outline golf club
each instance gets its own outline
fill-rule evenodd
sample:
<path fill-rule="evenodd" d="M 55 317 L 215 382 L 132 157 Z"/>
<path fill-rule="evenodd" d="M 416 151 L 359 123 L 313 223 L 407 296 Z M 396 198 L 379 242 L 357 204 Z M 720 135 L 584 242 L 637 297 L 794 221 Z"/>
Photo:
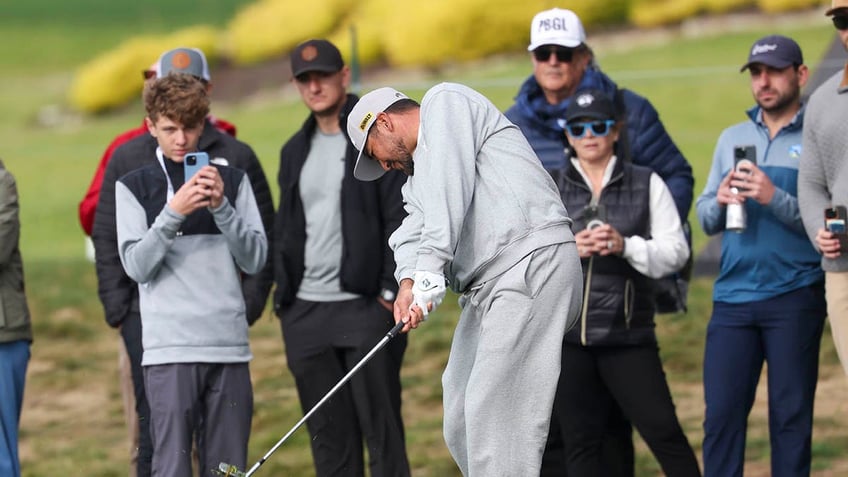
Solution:
<path fill-rule="evenodd" d="M 399 333 L 406 323 L 400 321 L 353 367 L 336 385 L 297 422 L 267 453 L 246 472 L 242 472 L 235 466 L 222 462 L 215 473 L 220 476 L 229 477 L 251 477 L 259 468 L 300 426 L 348 381 L 352 378 L 352 376 L 370 360 L 373 355 L 379 351 L 393 338 Z"/>

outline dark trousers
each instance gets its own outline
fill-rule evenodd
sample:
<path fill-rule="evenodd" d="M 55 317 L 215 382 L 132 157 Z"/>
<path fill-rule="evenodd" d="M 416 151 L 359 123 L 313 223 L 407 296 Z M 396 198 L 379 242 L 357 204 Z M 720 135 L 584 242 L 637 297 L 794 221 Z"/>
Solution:
<path fill-rule="evenodd" d="M 136 411 L 139 422 L 139 430 L 137 464 L 137 477 L 150 477 L 153 452 L 153 448 L 149 430 L 150 411 L 146 395 L 141 363 L 143 354 L 142 341 L 141 320 L 139 312 L 131 312 L 124 320 L 121 325 L 120 332 L 126 348 L 129 358 L 136 405 Z"/>
<path fill-rule="evenodd" d="M 364 476 L 363 439 L 368 447 L 370 476 L 375 477 L 402 477 L 410 474 L 401 415 L 400 369 L 407 342 L 406 334 L 394 338 L 364 366 L 307 421 L 317 476 Z M 374 297 L 354 300 L 318 303 L 298 300 L 281 312 L 281 323 L 288 366 L 294 376 L 302 408 L 305 414 L 332 389 L 385 335 L 394 324 L 392 313 L 383 308 Z"/>
<path fill-rule="evenodd" d="M 810 475 L 811 440 L 814 400 L 818 374 L 819 349 L 826 312 L 823 284 L 816 284 L 763 301 L 739 304 L 715 302 L 707 333 L 704 362 L 704 386 L 706 406 L 703 451 L 706 476 L 730 477 L 743 475 L 748 415 L 752 407 L 764 360 L 767 364 L 769 425 L 771 452 L 771 473 L 773 477 Z"/>
<path fill-rule="evenodd" d="M 615 401 L 643 438 L 668 477 L 701 476 L 697 460 L 679 424 L 656 345 L 603 347 L 588 347 L 566 344 L 563 351 L 561 378 L 557 393 L 560 406 L 558 415 L 565 445 L 568 475 L 586 477 L 607 475 L 602 448 L 608 426 L 611 401 Z"/>
<path fill-rule="evenodd" d="M 610 406 L 607 424 L 601 450 L 603 463 L 605 467 L 604 475 L 611 477 L 631 477 L 635 476 L 634 459 L 634 450 L 632 436 L 632 427 L 617 402 L 610 400 Z M 544 452 L 540 477 L 568 477 L 564 445 L 561 427 L 557 418 L 560 412 L 557 401 L 555 399 L 548 438 Z"/>

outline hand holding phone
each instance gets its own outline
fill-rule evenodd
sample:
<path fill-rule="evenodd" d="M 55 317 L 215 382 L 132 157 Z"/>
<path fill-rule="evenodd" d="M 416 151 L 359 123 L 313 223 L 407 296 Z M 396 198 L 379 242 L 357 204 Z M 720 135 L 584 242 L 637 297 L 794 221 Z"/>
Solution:
<path fill-rule="evenodd" d="M 752 166 L 756 165 L 756 147 L 753 145 L 734 146 L 734 171 L 738 173 L 746 173 L 750 174 L 752 170 Z M 746 190 L 740 187 L 739 192 Z"/>
<path fill-rule="evenodd" d="M 205 152 L 199 151 L 197 152 L 193 152 L 187 153 L 184 157 L 184 182 L 189 183 L 190 179 L 203 167 L 209 164 L 209 155 Z"/>
<path fill-rule="evenodd" d="M 846 207 L 839 205 L 824 209 L 825 229 L 833 234 L 835 238 L 839 239 L 840 251 L 848 251 L 848 230 L 846 230 L 846 219 L 848 219 L 848 213 L 846 213 Z"/>

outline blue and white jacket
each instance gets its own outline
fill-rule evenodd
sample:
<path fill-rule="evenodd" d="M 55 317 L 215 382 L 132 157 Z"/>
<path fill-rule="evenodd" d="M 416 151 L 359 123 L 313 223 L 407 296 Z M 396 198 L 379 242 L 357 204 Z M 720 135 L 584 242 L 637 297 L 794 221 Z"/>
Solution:
<path fill-rule="evenodd" d="M 820 265 L 820 257 L 807 238 L 800 214 L 797 197 L 798 168 L 802 147 L 803 106 L 790 123 L 783 128 L 771 140 L 758 105 L 747 111 L 749 120 L 727 128 L 720 135 L 714 152 L 712 165 L 704 191 L 697 199 L 696 208 L 699 221 L 707 235 L 722 233 L 720 272 L 714 286 L 713 300 L 730 303 L 744 303 L 768 299 L 824 280 Z M 776 188 L 774 196 L 769 204 L 764 206 L 753 200 L 746 200 L 744 204 L 747 215 L 747 228 L 741 233 L 725 230 L 726 208 L 719 205 L 716 199 L 719 184 L 734 166 L 734 146 L 755 145 L 757 166 L 770 178 Z"/>
<path fill-rule="evenodd" d="M 129 173 L 118 180 L 115 191 L 118 245 L 119 255 L 128 276 L 139 284 L 139 298 L 144 352 L 142 365 L 182 363 L 241 363 L 251 360 L 244 298 L 241 292 L 241 271 L 251 275 L 261 270 L 266 260 L 268 243 L 248 176 L 239 169 L 216 165 L 224 182 L 224 200 L 217 209 L 200 209 L 185 217 L 167 206 L 169 183 L 161 164 L 153 164 Z M 174 190 L 182 185 L 182 165 L 165 159 Z"/>

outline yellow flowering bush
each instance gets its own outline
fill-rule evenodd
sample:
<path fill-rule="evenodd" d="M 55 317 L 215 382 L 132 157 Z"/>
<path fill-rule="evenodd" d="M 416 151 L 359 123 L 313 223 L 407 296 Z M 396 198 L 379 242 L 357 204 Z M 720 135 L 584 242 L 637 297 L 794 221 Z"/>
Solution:
<path fill-rule="evenodd" d="M 719 13 L 754 7 L 767 12 L 778 12 L 829 4 L 827 0 L 606 0 L 602 1 L 548 0 L 439 0 L 401 2 L 390 0 L 312 0 L 306 3 L 294 0 L 258 0 L 239 10 L 223 32 L 204 26 L 186 29 L 169 36 L 144 36 L 131 39 L 82 66 L 75 77 L 69 93 L 71 105 L 84 112 L 97 112 L 118 106 L 138 97 L 142 84 L 139 70 L 154 61 L 162 51 L 178 46 L 193 46 L 202 49 L 212 62 L 219 54 L 236 63 L 255 63 L 284 55 L 300 42 L 310 38 L 326 38 L 336 44 L 350 65 L 355 31 L 357 58 L 363 65 L 378 64 L 433 67 L 443 63 L 465 61 L 504 51 L 521 51 L 529 42 L 531 21 L 536 12 L 555 7 L 572 9 L 583 21 L 591 41 L 593 26 L 628 23 L 641 27 L 650 27 L 678 22 L 702 13 Z"/>
<path fill-rule="evenodd" d="M 123 105 L 134 99 L 138 99 L 143 85 L 142 70 L 155 62 L 164 51 L 178 47 L 194 47 L 203 50 L 209 61 L 213 62 L 217 56 L 216 44 L 217 38 L 215 29 L 207 26 L 198 26 L 178 31 L 168 36 L 152 35 L 135 37 L 81 66 L 74 76 L 69 92 L 69 102 L 75 108 L 86 113 L 97 113 Z"/>
<path fill-rule="evenodd" d="M 229 57 L 237 63 L 245 64 L 258 62 L 272 57 L 282 55 L 304 40 L 316 37 L 323 37 L 337 27 L 348 14 L 355 2 L 351 0 L 311 0 L 307 2 L 287 0 L 260 0 L 240 10 L 227 26 L 228 38 L 227 52 Z"/>

